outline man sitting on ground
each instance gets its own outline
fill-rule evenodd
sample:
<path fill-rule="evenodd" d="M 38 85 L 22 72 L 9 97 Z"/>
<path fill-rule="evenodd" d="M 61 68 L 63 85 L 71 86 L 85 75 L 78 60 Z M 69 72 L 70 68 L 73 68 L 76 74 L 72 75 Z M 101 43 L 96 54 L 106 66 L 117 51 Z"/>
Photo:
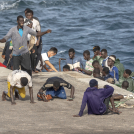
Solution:
<path fill-rule="evenodd" d="M 93 75 L 94 77 L 104 81 L 104 78 L 100 76 L 100 69 L 96 68 L 95 68 L 93 72 Z"/>
<path fill-rule="evenodd" d="M 70 50 L 69 48 L 69 57 L 70 58 L 66 59 L 66 65 L 69 65 L 70 66 L 70 70 L 73 71 L 78 71 L 77 67 L 83 68 L 83 64 L 81 58 L 75 56 L 75 51 L 72 47 Z"/>
<path fill-rule="evenodd" d="M 109 70 L 109 68 L 108 67 L 104 67 L 102 71 L 102 74 L 105 81 L 107 81 L 107 79 L 112 78 L 113 78 L 114 81 L 114 77 L 110 75 Z M 113 82 L 113 84 L 114 84 L 114 83 Z"/>
<path fill-rule="evenodd" d="M 99 61 L 95 60 L 94 60 L 92 64 L 92 65 L 94 68 L 95 70 L 96 68 L 100 69 L 101 74 L 102 73 L 102 69 L 103 69 L 101 65 L 100 66 Z"/>
<path fill-rule="evenodd" d="M 123 82 L 124 81 L 128 81 L 129 85 L 130 86 L 126 89 L 129 91 L 133 92 L 134 90 L 134 81 L 130 76 L 132 72 L 130 71 L 132 70 L 127 69 L 124 71 L 123 78 L 119 80 L 119 85 L 117 83 L 117 87 L 118 86 L 122 87 L 121 86 Z"/>
<path fill-rule="evenodd" d="M 119 114 L 119 111 L 115 108 L 114 101 L 113 97 L 112 97 L 114 90 L 114 88 L 108 85 L 105 85 L 104 88 L 98 89 L 98 81 L 97 81 L 94 79 L 92 79 L 89 83 L 90 87 L 88 87 L 84 93 L 84 94 L 81 107 L 80 111 L 78 115 L 74 115 L 74 117 L 81 117 L 83 114 L 83 112 L 85 108 L 85 107 L 87 103 L 88 109 L 88 114 L 90 114 L 103 115 L 108 113 L 109 105 L 109 101 L 111 102 L 112 108 L 112 112 L 118 114 Z"/>
<path fill-rule="evenodd" d="M 93 49 L 94 55 L 93 60 L 95 60 L 99 61 L 99 64 L 102 65 L 103 59 L 101 56 L 100 47 L 98 46 L 94 46 Z"/>
<path fill-rule="evenodd" d="M 109 56 L 107 54 L 107 50 L 106 49 L 102 49 L 101 52 L 101 57 L 104 59 L 102 63 L 102 67 L 108 67 L 108 62 L 107 64 Z"/>
<path fill-rule="evenodd" d="M 57 77 L 51 77 L 50 79 L 49 77 L 43 86 L 39 91 L 39 93 L 41 97 L 43 100 L 43 101 L 47 101 L 45 97 L 43 95 L 43 91 L 46 91 L 46 95 L 51 95 L 53 97 L 57 97 L 62 99 L 66 99 L 67 97 L 66 98 L 66 93 L 64 89 L 64 87 L 68 87 L 66 88 L 71 89 L 71 92 L 70 96 L 69 101 L 73 101 L 74 94 L 75 88 L 69 83 L 61 78 Z"/>
<path fill-rule="evenodd" d="M 70 66 L 66 65 L 63 66 L 63 71 L 66 72 L 66 71 L 70 71 Z"/>
<path fill-rule="evenodd" d="M 87 50 L 86 49 L 83 53 L 84 59 L 86 60 L 86 64 L 85 69 L 81 69 L 79 66 L 77 69 L 85 73 L 86 74 L 91 75 L 93 71 L 93 69 L 94 69 L 92 65 L 93 61 L 94 60 L 90 58 L 90 52 Z"/>
<path fill-rule="evenodd" d="M 28 85 L 29 89 L 31 103 L 34 103 L 33 96 L 32 81 L 31 77 L 27 72 L 19 70 L 15 70 L 11 72 L 8 76 L 7 80 L 8 88 L 8 92 L 4 91 L 3 92 L 2 97 L 2 101 L 5 101 L 6 100 L 6 96 L 11 97 L 11 103 L 12 105 L 16 104 L 14 100 L 13 94 L 16 88 L 19 91 L 17 92 L 15 92 L 15 96 L 17 100 L 19 98 L 18 93 L 19 92 L 19 95 L 23 98 L 25 98 L 26 94 L 25 90 L 25 86 Z"/>
<path fill-rule="evenodd" d="M 58 72 L 52 64 L 50 63 L 49 58 L 56 55 L 58 51 L 57 48 L 53 47 L 46 53 L 42 53 L 41 56 L 40 62 L 39 60 L 37 67 L 36 65 L 36 68 L 37 69 L 36 72 L 43 70 L 44 67 L 47 71 L 51 72 L 49 71 L 53 71 Z M 45 64 L 49 66 L 51 69 L 51 70 L 46 67 Z"/>
<path fill-rule="evenodd" d="M 110 75 L 114 77 L 115 82 L 116 84 L 118 80 L 119 82 L 119 77 L 118 68 L 114 66 L 115 61 L 116 59 L 112 56 L 111 55 L 108 59 L 108 66 L 110 73 Z"/>

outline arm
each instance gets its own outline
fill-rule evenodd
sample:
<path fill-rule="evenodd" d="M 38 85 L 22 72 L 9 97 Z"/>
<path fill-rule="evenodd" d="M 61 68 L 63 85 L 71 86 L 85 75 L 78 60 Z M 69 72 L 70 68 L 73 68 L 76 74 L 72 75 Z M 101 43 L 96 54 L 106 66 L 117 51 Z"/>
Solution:
<path fill-rule="evenodd" d="M 42 56 L 42 54 L 40 58 L 42 69 L 43 71 L 43 65 Z"/>
<path fill-rule="evenodd" d="M 71 87 L 70 99 L 67 100 L 69 101 L 73 101 L 74 94 L 75 90 L 74 86 Z"/>
<path fill-rule="evenodd" d="M 30 100 L 30 103 L 34 103 L 33 94 L 33 88 L 31 87 L 29 87 Z"/>
<path fill-rule="evenodd" d="M 119 80 L 119 72 L 117 67 L 116 69 L 116 78 L 118 82 Z"/>
<path fill-rule="evenodd" d="M 79 67 L 77 67 L 77 69 L 89 75 L 92 75 L 92 71 L 87 70 L 83 69 L 82 69 Z"/>
<path fill-rule="evenodd" d="M 44 34 L 51 33 L 51 30 L 49 28 L 47 31 L 43 32 L 38 32 L 36 36 L 39 37 L 39 36 L 43 36 Z"/>
<path fill-rule="evenodd" d="M 74 117 L 81 117 L 83 114 L 83 112 L 86 106 L 87 101 L 87 97 L 85 92 L 83 98 L 82 103 L 79 114 L 78 115 L 74 115 Z"/>
<path fill-rule="evenodd" d="M 45 62 L 50 68 L 56 72 L 58 72 L 55 68 L 49 61 L 45 61 Z"/>
<path fill-rule="evenodd" d="M 6 38 L 5 40 L 4 38 L 0 40 L 1 43 L 5 43 L 6 42 Z"/>
<path fill-rule="evenodd" d="M 39 36 L 37 41 L 36 46 L 39 46 L 40 42 L 40 38 L 42 37 Z M 40 32 L 40 31 L 39 30 L 39 32 Z"/>
<path fill-rule="evenodd" d="M 11 102 L 12 105 L 15 105 L 17 103 L 14 101 L 13 94 L 13 88 L 15 87 L 11 86 L 10 85 L 10 90 Z"/>

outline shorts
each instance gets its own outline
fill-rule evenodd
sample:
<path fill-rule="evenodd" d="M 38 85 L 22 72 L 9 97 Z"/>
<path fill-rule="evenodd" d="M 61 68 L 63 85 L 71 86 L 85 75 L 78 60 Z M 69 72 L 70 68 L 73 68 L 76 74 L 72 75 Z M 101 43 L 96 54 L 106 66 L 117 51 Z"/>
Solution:
<path fill-rule="evenodd" d="M 66 99 L 66 93 L 63 87 L 61 87 L 56 91 L 52 88 L 54 87 L 47 89 L 46 91 L 46 95 L 48 95 L 48 94 L 52 96 L 53 97 L 57 97 L 62 99 Z"/>
<path fill-rule="evenodd" d="M 13 95 L 16 88 L 17 89 L 19 93 L 19 95 L 22 97 L 20 98 L 25 98 L 26 94 L 25 89 L 25 87 L 19 88 L 18 87 L 14 87 L 13 90 Z M 7 94 L 9 98 L 10 96 L 10 82 L 7 82 L 8 89 L 8 93 Z"/>

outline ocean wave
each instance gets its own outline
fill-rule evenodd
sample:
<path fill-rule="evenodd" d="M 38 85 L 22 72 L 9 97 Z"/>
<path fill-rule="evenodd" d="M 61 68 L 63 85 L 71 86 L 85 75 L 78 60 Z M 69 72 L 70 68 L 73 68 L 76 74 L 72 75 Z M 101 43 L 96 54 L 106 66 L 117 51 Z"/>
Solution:
<path fill-rule="evenodd" d="M 21 0 L 18 0 L 14 2 L 13 3 L 4 1 L 0 4 L 0 12 L 2 10 L 6 10 L 16 7 L 18 4 L 19 2 L 20 4 Z"/>

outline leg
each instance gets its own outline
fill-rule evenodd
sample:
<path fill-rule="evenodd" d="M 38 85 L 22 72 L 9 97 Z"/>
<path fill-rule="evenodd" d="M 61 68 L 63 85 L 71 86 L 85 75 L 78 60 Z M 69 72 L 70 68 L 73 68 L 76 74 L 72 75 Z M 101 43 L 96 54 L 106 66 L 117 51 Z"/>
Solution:
<path fill-rule="evenodd" d="M 36 67 L 39 61 L 41 56 L 42 47 L 41 43 L 37 48 L 37 56 L 36 65 Z"/>
<path fill-rule="evenodd" d="M 55 95 L 60 98 L 62 99 L 66 99 L 66 93 L 64 89 L 64 87 L 60 87 L 59 90 L 55 91 Z"/>
<path fill-rule="evenodd" d="M 13 70 L 19 70 L 19 66 L 21 65 L 21 56 L 13 56 Z"/>
<path fill-rule="evenodd" d="M 104 114 L 107 114 L 108 112 L 110 99 L 111 96 L 109 97 L 104 100 L 104 104 L 106 105 L 106 110 Z"/>
<path fill-rule="evenodd" d="M 121 101 L 119 100 L 124 98 L 124 96 L 119 94 L 114 94 L 113 97 L 114 100 L 119 101 Z"/>
<path fill-rule="evenodd" d="M 26 94 L 25 89 L 25 87 L 21 87 L 23 88 L 17 88 L 20 96 L 22 97 L 20 98 L 25 98 Z"/>

